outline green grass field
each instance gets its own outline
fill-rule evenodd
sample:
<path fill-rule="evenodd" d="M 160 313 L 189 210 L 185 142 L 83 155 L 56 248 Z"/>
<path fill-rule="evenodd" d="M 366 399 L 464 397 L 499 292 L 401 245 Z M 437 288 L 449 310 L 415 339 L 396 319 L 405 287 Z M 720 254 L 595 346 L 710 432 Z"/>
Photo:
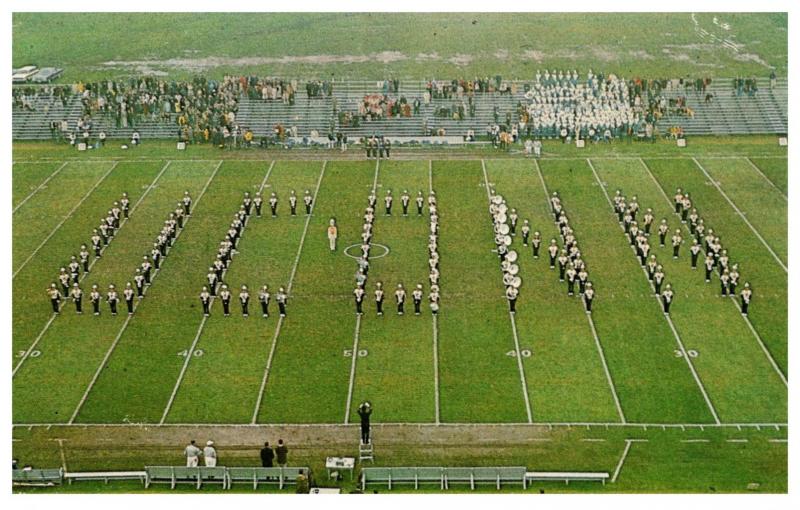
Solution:
<path fill-rule="evenodd" d="M 124 78 L 150 73 L 178 79 L 200 73 L 219 78 L 226 74 L 373 80 L 389 78 L 411 79 L 472 77 L 482 75 L 524 79 L 532 77 L 537 69 L 576 69 L 584 74 L 589 68 L 627 76 L 665 77 L 706 76 L 729 78 L 738 75 L 768 76 L 772 66 L 782 76 L 787 75 L 788 15 L 784 13 L 491 13 L 325 13 L 13 13 L 13 66 L 31 65 L 64 67 L 63 83 L 108 78 Z M 70 44 L 51 44 L 54 39 Z"/>
<path fill-rule="evenodd" d="M 46 143 L 15 143 L 13 173 L 13 416 L 16 453 L 58 464 L 58 452 L 46 438 L 72 434 L 83 446 L 74 449 L 82 468 L 139 467 L 153 458 L 137 454 L 114 460 L 92 437 L 110 430 L 95 425 L 146 424 L 154 431 L 217 425 L 343 424 L 357 420 L 355 405 L 367 398 L 375 405 L 374 422 L 386 425 L 519 424 L 554 440 L 551 450 L 519 440 L 516 452 L 452 451 L 452 463 L 541 463 L 553 468 L 614 470 L 627 438 L 650 438 L 649 444 L 634 444 L 619 484 L 601 490 L 689 492 L 745 491 L 747 483 L 760 482 L 763 491 L 784 492 L 787 485 L 785 443 L 787 420 L 787 157 L 772 138 L 696 139 L 683 151 L 665 143 L 595 146 L 582 150 L 550 142 L 540 162 L 490 150 L 398 152 L 396 161 L 363 161 L 360 153 L 265 151 L 224 152 L 204 147 L 180 154 L 163 142 L 126 152 L 110 148 L 84 155 Z M 375 182 L 378 193 L 435 189 L 439 198 L 442 308 L 437 321 L 430 314 L 376 317 L 370 291 L 363 317 L 357 321 L 351 296 L 355 263 L 342 249 L 357 242 L 367 196 Z M 674 261 L 669 248 L 653 247 L 678 295 L 669 324 L 665 318 L 618 225 L 600 183 L 609 193 L 618 188 L 679 228 L 669 202 L 676 187 L 690 190 L 702 217 L 716 231 L 756 293 L 749 321 L 690 265 L 686 247 Z M 126 190 L 136 208 L 82 284 L 124 285 L 185 189 L 195 198 L 195 210 L 133 317 L 76 315 L 70 302 L 54 320 L 44 290 L 114 201 Z M 486 181 L 547 239 L 556 235 L 545 193 L 559 190 L 598 292 L 591 320 L 549 267 L 545 255 L 536 261 L 515 237 L 523 282 L 514 324 L 509 318 L 487 210 Z M 198 295 L 211 260 L 243 193 L 263 187 L 282 198 L 278 217 L 251 218 L 226 277 L 228 284 L 291 286 L 288 318 L 234 313 L 226 319 L 215 301 L 210 319 L 203 321 Z M 427 283 L 427 216 L 385 216 L 379 207 L 373 241 L 389 248 L 389 254 L 373 261 L 367 286 Z M 436 451 L 392 447 L 380 461 L 436 464 Z M 289 216 L 286 197 L 291 189 L 316 193 L 313 215 Z M 340 224 L 339 251 L 329 252 L 324 230 L 331 216 Z M 321 448 L 308 447 L 308 463 L 318 462 Z M 171 437 L 155 457 L 173 456 Z M 581 441 L 601 437 L 603 444 Z"/>

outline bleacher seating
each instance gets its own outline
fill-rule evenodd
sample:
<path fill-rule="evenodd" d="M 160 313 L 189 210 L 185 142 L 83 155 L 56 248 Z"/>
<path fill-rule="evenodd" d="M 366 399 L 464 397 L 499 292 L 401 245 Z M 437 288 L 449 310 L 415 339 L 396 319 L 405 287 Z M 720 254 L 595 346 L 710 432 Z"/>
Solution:
<path fill-rule="evenodd" d="M 299 137 L 309 137 L 313 130 L 324 138 L 331 129 L 344 132 L 352 140 L 374 134 L 408 137 L 419 137 L 443 128 L 448 136 L 462 137 L 471 129 L 479 136 L 485 134 L 486 126 L 494 121 L 494 108 L 498 110 L 500 123 L 505 123 L 506 112 L 512 112 L 512 122 L 517 122 L 516 104 L 524 99 L 523 82 L 518 80 L 515 94 L 475 93 L 475 115 L 461 120 L 435 117 L 435 113 L 439 107 L 451 107 L 457 99 L 433 99 L 427 104 L 422 104 L 418 115 L 361 122 L 358 127 L 340 125 L 336 111 L 356 111 L 358 104 L 366 94 L 382 93 L 380 85 L 374 82 L 345 81 L 333 83 L 332 96 L 309 98 L 301 91 L 296 94 L 294 106 L 285 105 L 282 101 L 267 101 L 243 97 L 239 100 L 237 124 L 252 129 L 256 138 L 271 134 L 274 126 L 279 123 L 285 128 L 296 127 Z M 779 78 L 774 89 L 769 88 L 769 79 L 759 79 L 759 92 L 754 96 L 736 97 L 731 80 L 720 78 L 714 80 L 707 91 L 715 95 L 710 103 L 705 103 L 705 93 L 693 89 L 664 91 L 667 97 L 686 96 L 688 106 L 694 111 L 694 118 L 672 114 L 666 116 L 658 123 L 662 134 L 671 126 L 682 126 L 687 135 L 770 134 L 786 134 L 788 127 L 788 80 Z M 40 97 L 35 99 L 33 111 L 13 107 L 12 139 L 50 139 L 50 121 L 68 120 L 71 129 L 75 126 L 82 112 L 80 99 L 75 95 L 65 107 L 53 97 Z M 178 129 L 173 116 L 170 122 L 148 120 L 135 125 L 143 139 L 177 138 Z M 129 138 L 134 128 L 117 128 L 110 117 L 97 115 L 93 118 L 95 132 L 105 131 L 110 138 Z M 410 103 L 417 97 L 422 99 L 425 83 L 418 81 L 402 81 L 398 92 L 389 94 L 393 97 L 405 96 Z"/>
<path fill-rule="evenodd" d="M 59 485 L 62 483 L 64 474 L 61 468 L 55 469 L 32 469 L 28 470 L 20 469 L 16 469 L 12 470 L 12 485 L 37 486 L 48 486 Z"/>

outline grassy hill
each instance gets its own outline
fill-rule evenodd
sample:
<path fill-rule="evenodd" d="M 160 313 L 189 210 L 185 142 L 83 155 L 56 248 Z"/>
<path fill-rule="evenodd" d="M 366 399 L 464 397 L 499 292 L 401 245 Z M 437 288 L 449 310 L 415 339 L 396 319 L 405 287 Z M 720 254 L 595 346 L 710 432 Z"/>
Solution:
<path fill-rule="evenodd" d="M 640 14 L 592 13 L 424 14 L 416 13 L 328 14 L 306 13 L 276 14 L 264 13 L 15 13 L 13 17 L 13 65 L 64 66 L 64 81 L 130 76 L 151 73 L 177 78 L 199 73 L 220 77 L 226 73 L 253 73 L 262 75 L 361 79 L 450 77 L 499 74 L 519 78 L 533 75 L 536 69 L 557 68 L 595 69 L 631 76 L 700 76 L 728 77 L 740 74 L 768 75 L 773 66 L 781 76 L 786 74 L 788 16 L 784 13 L 771 14 L 655 13 Z"/>

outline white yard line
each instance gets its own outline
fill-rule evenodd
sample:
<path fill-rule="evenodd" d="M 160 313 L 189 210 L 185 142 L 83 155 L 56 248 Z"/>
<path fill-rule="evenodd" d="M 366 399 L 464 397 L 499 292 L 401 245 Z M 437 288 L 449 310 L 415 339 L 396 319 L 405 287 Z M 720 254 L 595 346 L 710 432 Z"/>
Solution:
<path fill-rule="evenodd" d="M 692 160 L 711 182 L 714 186 L 734 210 L 742 219 L 770 253 L 785 272 L 788 273 L 788 268 L 766 241 L 749 221 L 744 214 L 736 205 L 724 191 L 717 182 L 698 161 L 694 156 Z"/>
<path fill-rule="evenodd" d="M 208 318 L 204 315 L 199 326 L 196 334 L 191 345 L 187 351 L 184 362 L 169 399 L 162 414 L 159 424 L 163 424 L 169 413 L 189 365 L 201 336 Z M 272 161 L 261 183 L 257 193 L 262 193 L 276 161 Z M 209 300 L 209 309 L 213 304 L 215 296 L 211 296 Z M 246 226 L 240 235 L 240 239 L 246 230 Z M 223 275 L 227 270 L 229 268 L 224 268 Z"/>
<path fill-rule="evenodd" d="M 788 201 L 788 197 L 781 189 L 777 187 L 775 183 L 770 180 L 763 172 L 752 160 L 749 156 L 744 158 L 757 173 L 773 188 L 775 189 L 784 200 Z"/>
<path fill-rule="evenodd" d="M 16 213 L 18 209 L 22 206 L 37 193 L 46 186 L 49 181 L 62 171 L 61 170 L 70 162 L 65 161 L 36 188 L 29 195 L 13 208 L 12 213 Z"/>
<path fill-rule="evenodd" d="M 610 482 L 614 484 L 617 480 L 620 472 L 626 459 L 631 447 L 632 441 L 630 440 L 626 440 L 626 445 L 616 467 Z"/>
<path fill-rule="evenodd" d="M 768 360 L 787 388 L 788 386 L 788 381 L 786 376 L 780 368 L 769 350 L 747 316 L 742 315 L 743 320 L 745 321 Z M 644 160 L 640 158 L 641 163 L 661 193 L 667 203 L 669 210 L 674 211 L 672 208 L 672 203 L 665 191 Z M 742 311 L 733 295 L 731 301 L 736 309 L 740 312 Z M 682 228 L 691 234 L 687 226 L 681 223 Z"/>
<path fill-rule="evenodd" d="M 92 187 L 55 227 L 50 233 L 28 257 L 15 271 L 13 274 L 12 279 L 14 279 L 18 274 L 28 263 L 55 234 L 63 225 L 77 210 L 84 202 L 97 188 L 116 167 L 118 163 L 114 163 L 111 167 Z"/>
<path fill-rule="evenodd" d="M 73 424 L 100 375 L 104 367 L 109 360 L 127 327 L 134 315 L 128 315 L 126 319 L 95 373 L 69 420 L 69 424 Z M 217 173 L 223 162 L 224 161 L 220 160 L 195 201 L 194 208 L 200 202 Z M 160 268 L 155 270 L 150 286 L 145 287 L 143 294 L 147 293 L 161 269 Z M 173 245 L 179 238 L 186 228 L 189 218 L 184 223 L 184 228 L 177 232 Z M 141 300 L 136 300 L 134 304 L 134 312 L 141 302 Z"/>
<path fill-rule="evenodd" d="M 318 198 L 318 194 L 325 170 L 328 161 L 323 161 L 322 167 L 315 190 L 311 207 L 311 213 L 307 217 L 298 248 L 286 290 L 287 296 L 291 296 L 291 290 L 295 274 L 299 263 L 300 257 L 313 211 L 317 204 Z M 256 422 L 263 398 L 276 348 L 278 339 L 284 318 L 280 317 L 273 337 L 266 365 L 252 419 L 250 424 L 256 424 Z"/>
<path fill-rule="evenodd" d="M 716 424 L 721 424 L 716 411 L 696 370 L 687 353 L 683 343 L 671 319 L 671 317 L 665 314 L 664 316 L 672 332 L 682 354 L 682 356 L 686 362 L 693 376 L 713 417 Z M 590 159 L 586 157 L 586 161 L 592 172 L 609 205 L 613 210 L 613 203 L 609 197 L 608 193 Z M 653 296 L 661 309 L 661 303 L 659 297 L 655 295 Z M 652 282 L 648 280 L 648 285 L 652 288 Z M 646 278 L 647 277 L 646 270 L 642 268 Z"/>
<path fill-rule="evenodd" d="M 533 415 L 528 390 L 524 369 L 522 362 L 522 358 L 518 334 L 514 314 L 508 311 L 514 340 L 516 356 L 523 395 L 526 408 L 527 418 L 529 423 L 533 423 Z M 487 196 L 487 199 L 491 200 L 491 196 L 487 170 L 486 169 L 485 160 L 481 158 L 481 162 Z"/>
<path fill-rule="evenodd" d="M 353 392 L 356 372 L 356 366 L 358 355 L 358 345 L 360 337 L 360 332 L 361 316 L 357 315 L 356 324 L 354 330 L 354 339 L 352 351 L 352 357 L 348 388 L 348 392 L 345 409 L 344 424 L 348 424 L 351 409 Z M 380 158 L 376 162 L 372 188 L 372 193 L 375 193 L 377 188 L 380 164 Z"/>
<path fill-rule="evenodd" d="M 57 315 L 53 314 L 50 319 L 43 328 L 29 348 L 27 349 L 17 365 L 12 372 L 12 379 L 49 328 Z M 167 162 L 146 190 L 131 208 L 128 214 L 132 214 L 146 196 L 153 188 L 164 172 L 171 163 L 171 160 Z M 108 245 L 104 245 L 101 249 L 101 255 L 108 248 L 116 237 L 110 239 Z M 117 230 L 117 234 L 123 226 L 127 223 L 128 219 L 124 217 Z M 93 258 L 89 265 L 89 271 L 100 258 Z M 82 272 L 79 278 L 79 282 L 82 282 L 85 277 L 90 273 Z M 62 299 L 59 309 L 63 309 L 67 301 L 66 299 Z"/>
<path fill-rule="evenodd" d="M 763 428 L 772 428 L 778 431 L 782 428 L 788 428 L 788 423 L 723 423 L 719 424 L 707 423 L 635 423 L 629 422 L 625 424 L 618 422 L 539 422 L 467 423 L 450 422 L 439 424 L 432 422 L 388 422 L 371 424 L 375 427 L 445 428 L 450 427 L 487 427 L 498 428 L 519 427 L 542 428 L 582 428 L 586 427 L 644 429 L 698 429 L 753 428 L 759 431 Z M 40 423 L 15 423 L 11 426 L 17 428 L 51 427 L 94 428 L 135 427 L 178 427 L 265 428 L 289 427 L 298 428 L 315 428 L 357 427 L 358 424 L 344 425 L 340 423 L 265 423 L 261 424 L 245 423 L 166 423 L 162 425 L 155 423 L 53 423 L 42 422 Z M 632 442 L 648 442 L 642 439 L 631 439 Z"/>
<path fill-rule="evenodd" d="M 598 335 L 592 316 L 589 314 L 585 314 L 587 318 L 600 358 L 615 404 L 619 416 L 622 423 L 626 423 L 626 419 L 623 412 L 616 389 L 615 384 L 609 370 L 603 348 Z M 549 199 L 550 195 L 549 191 L 545 182 L 540 168 L 538 162 L 534 159 L 534 164 L 545 195 L 545 201 L 549 208 L 550 203 Z"/>
<path fill-rule="evenodd" d="M 432 314 L 433 355 L 434 373 L 434 383 L 435 415 L 435 423 L 437 424 L 441 423 L 440 410 L 440 396 L 438 348 L 438 315 Z M 428 161 L 429 192 L 433 193 L 433 179 L 432 160 Z"/>
<path fill-rule="evenodd" d="M 67 466 L 66 457 L 64 449 L 63 442 L 64 440 L 59 438 L 57 440 L 59 447 L 59 451 L 61 463 L 62 470 L 65 472 L 67 471 Z"/>
<path fill-rule="evenodd" d="M 356 323 L 354 333 L 354 338 L 352 352 L 352 356 L 348 389 L 348 393 L 346 403 L 344 419 L 344 424 L 349 424 L 349 417 L 351 409 L 353 392 L 355 379 L 356 361 L 358 357 L 358 345 L 360 334 L 361 315 L 356 315 Z"/>

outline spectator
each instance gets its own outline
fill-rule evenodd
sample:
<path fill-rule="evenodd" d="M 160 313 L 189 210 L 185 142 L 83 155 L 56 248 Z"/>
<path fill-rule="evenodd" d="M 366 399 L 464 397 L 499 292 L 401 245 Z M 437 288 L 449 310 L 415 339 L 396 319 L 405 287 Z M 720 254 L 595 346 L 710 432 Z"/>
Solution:
<path fill-rule="evenodd" d="M 206 467 L 215 467 L 217 464 L 217 453 L 214 447 L 214 442 L 210 439 L 203 451 L 203 455 Z"/>
<path fill-rule="evenodd" d="M 265 442 L 263 447 L 260 451 L 260 456 L 262 464 L 262 467 L 273 467 L 273 462 L 275 454 L 272 448 L 270 447 L 269 442 Z"/>
<path fill-rule="evenodd" d="M 288 449 L 283 440 L 279 438 L 278 444 L 275 450 L 276 458 L 278 466 L 283 467 L 287 467 Z"/>
<path fill-rule="evenodd" d="M 310 490 L 308 477 L 305 474 L 304 470 L 300 470 L 298 475 L 296 479 L 296 494 L 308 494 Z"/>
<path fill-rule="evenodd" d="M 198 458 L 202 451 L 196 446 L 196 440 L 191 440 L 189 445 L 184 449 L 184 454 L 186 458 L 186 467 L 197 467 L 199 459 Z"/>

